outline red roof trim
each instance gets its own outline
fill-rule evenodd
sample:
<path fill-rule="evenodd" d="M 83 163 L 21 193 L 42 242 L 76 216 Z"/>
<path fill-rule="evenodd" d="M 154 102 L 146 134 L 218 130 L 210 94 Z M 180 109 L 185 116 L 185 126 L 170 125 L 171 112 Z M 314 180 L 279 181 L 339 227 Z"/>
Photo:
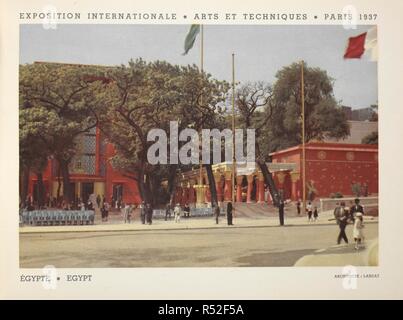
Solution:
<path fill-rule="evenodd" d="M 355 144 L 333 143 L 310 142 L 305 145 L 305 150 L 322 150 L 343 151 L 368 152 L 378 152 L 378 145 Z M 302 150 L 302 145 L 298 145 L 293 147 L 292 147 L 271 153 L 270 152 L 270 156 L 274 156 L 282 154 L 289 153 L 294 152 L 292 151 Z"/>

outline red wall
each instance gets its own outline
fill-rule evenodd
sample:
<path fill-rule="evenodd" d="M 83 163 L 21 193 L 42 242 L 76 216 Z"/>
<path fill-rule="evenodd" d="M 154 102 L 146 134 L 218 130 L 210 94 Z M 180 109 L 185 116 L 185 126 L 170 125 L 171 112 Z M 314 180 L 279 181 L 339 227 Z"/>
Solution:
<path fill-rule="evenodd" d="M 51 162 L 49 159 L 47 166 L 44 171 L 43 174 L 43 181 L 45 189 L 45 195 L 50 194 L 51 190 Z M 28 188 L 28 195 L 33 195 L 34 191 L 34 185 L 37 181 L 37 176 L 35 173 L 31 172 L 30 173 Z"/>
<path fill-rule="evenodd" d="M 340 192 L 344 195 L 352 195 L 352 183 L 368 184 L 368 193 L 373 194 L 378 194 L 378 145 L 349 144 L 327 143 L 308 143 L 306 146 L 306 178 L 307 182 L 312 180 L 314 185 L 318 192 L 316 196 L 323 197 L 328 197 L 331 193 Z M 273 162 L 292 162 L 300 163 L 302 155 L 302 150 L 300 146 L 299 148 L 292 148 L 274 153 L 272 154 Z"/>
<path fill-rule="evenodd" d="M 136 181 L 132 179 L 127 177 L 122 173 L 114 170 L 110 162 L 111 161 L 107 161 L 106 168 L 106 193 L 107 199 L 109 202 L 113 193 L 113 184 L 123 184 L 123 202 L 128 203 L 134 203 L 138 204 L 142 201 L 137 183 Z M 109 159 L 115 154 L 115 151 L 112 144 L 108 144 L 106 148 L 106 158 Z"/>
<path fill-rule="evenodd" d="M 97 181 L 101 182 L 105 182 L 105 194 L 107 201 L 110 201 L 113 191 L 113 184 L 123 184 L 123 202 L 128 203 L 134 203 L 139 204 L 141 201 L 140 193 L 136 181 L 125 176 L 121 173 L 113 169 L 112 165 L 108 161 L 115 153 L 113 145 L 107 143 L 105 155 L 99 155 L 99 148 L 97 143 L 96 159 L 97 159 L 96 169 L 99 173 L 99 158 L 104 157 L 106 161 L 106 170 L 105 177 L 98 175 L 71 174 L 70 178 L 72 181 L 91 182 Z M 57 177 L 52 177 L 52 161 L 49 161 L 47 166 L 43 173 L 43 178 L 46 190 L 46 193 L 51 193 L 51 184 L 52 180 L 56 181 Z M 37 179 L 35 174 L 31 174 L 29 182 L 28 193 L 29 195 L 33 195 L 34 185 Z M 99 140 L 99 136 L 97 133 L 97 140 Z"/>

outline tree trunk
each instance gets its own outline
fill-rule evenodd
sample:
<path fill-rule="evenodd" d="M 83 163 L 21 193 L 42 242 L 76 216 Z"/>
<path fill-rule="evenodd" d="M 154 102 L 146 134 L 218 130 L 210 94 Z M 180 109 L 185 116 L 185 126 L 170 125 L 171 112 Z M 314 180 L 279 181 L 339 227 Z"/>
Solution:
<path fill-rule="evenodd" d="M 21 203 L 24 205 L 28 195 L 29 179 L 29 175 L 30 171 L 28 166 L 23 166 L 22 174 L 21 189 Z"/>
<path fill-rule="evenodd" d="M 210 164 L 205 164 L 204 166 L 206 169 L 209 185 L 210 192 L 211 196 L 211 203 L 212 207 L 215 207 L 217 204 L 218 206 L 218 200 L 216 186 L 215 180 L 212 169 L 212 165 Z"/>
<path fill-rule="evenodd" d="M 151 173 L 149 176 L 149 182 L 150 180 L 149 186 L 150 194 L 152 198 L 152 202 L 153 206 L 158 206 L 156 205 L 162 204 L 163 196 L 162 198 L 161 187 L 161 180 L 158 174 Z"/>
<path fill-rule="evenodd" d="M 57 203 L 55 204 L 57 204 L 60 198 L 61 184 L 61 174 L 60 165 L 59 165 L 57 173 L 57 178 L 58 184 L 56 197 Z"/>
<path fill-rule="evenodd" d="M 37 197 L 38 205 L 39 209 L 43 208 L 45 204 L 45 189 L 43 181 L 43 177 L 42 172 L 38 172 L 40 173 L 36 173 L 37 179 Z"/>
<path fill-rule="evenodd" d="M 170 165 L 169 168 L 168 187 L 169 200 L 169 204 L 172 206 L 175 204 L 173 203 L 176 189 L 176 175 L 177 165 Z"/>
<path fill-rule="evenodd" d="M 154 208 L 154 198 L 152 193 L 151 192 L 152 188 L 151 187 L 151 179 L 149 174 L 147 172 L 146 176 L 146 180 L 144 184 L 144 188 L 145 194 L 147 201 L 147 203 L 150 203 L 152 208 L 153 206 Z"/>
<path fill-rule="evenodd" d="M 145 203 L 148 203 L 148 197 L 146 193 L 144 179 L 144 172 L 142 168 L 137 172 L 137 181 L 140 193 L 140 195 L 142 199 Z"/>
<path fill-rule="evenodd" d="M 149 175 L 145 173 L 144 166 L 143 164 L 139 169 L 137 175 L 138 173 L 138 185 L 142 200 L 147 204 L 148 203 L 153 204 L 152 197 L 150 191 L 150 186 Z"/>
<path fill-rule="evenodd" d="M 272 176 L 269 170 L 265 161 L 263 160 L 258 159 L 257 162 L 262 173 L 266 184 L 268 185 L 270 194 L 271 194 L 273 200 L 273 204 L 278 207 L 280 200 L 280 196 L 277 189 Z"/>
<path fill-rule="evenodd" d="M 59 160 L 59 164 L 63 181 L 63 199 L 68 203 L 70 203 L 72 199 L 71 198 L 71 187 L 70 182 L 69 167 L 68 169 L 69 162 L 65 160 Z"/>

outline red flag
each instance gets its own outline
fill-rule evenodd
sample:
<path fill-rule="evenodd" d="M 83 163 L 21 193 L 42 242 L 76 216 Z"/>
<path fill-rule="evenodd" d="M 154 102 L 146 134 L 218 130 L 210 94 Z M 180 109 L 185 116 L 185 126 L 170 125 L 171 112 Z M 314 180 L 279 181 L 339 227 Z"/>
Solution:
<path fill-rule="evenodd" d="M 361 58 L 365 50 L 365 46 L 364 48 L 367 32 L 364 33 L 359 35 L 355 37 L 350 37 L 348 41 L 348 45 L 344 55 L 345 60 L 346 59 L 357 58 Z"/>

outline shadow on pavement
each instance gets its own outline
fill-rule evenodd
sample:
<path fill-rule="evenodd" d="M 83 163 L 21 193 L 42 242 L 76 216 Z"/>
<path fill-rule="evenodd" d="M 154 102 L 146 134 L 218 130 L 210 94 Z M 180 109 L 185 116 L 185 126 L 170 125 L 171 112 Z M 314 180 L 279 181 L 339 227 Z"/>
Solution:
<path fill-rule="evenodd" d="M 294 266 L 297 260 L 303 257 L 303 256 L 312 254 L 318 249 L 304 249 L 302 250 L 295 250 L 283 252 L 254 253 L 250 255 L 244 256 L 237 259 L 235 261 L 241 264 L 240 267 L 285 267 Z"/>
<path fill-rule="evenodd" d="M 319 255 L 338 254 L 345 254 L 357 252 L 358 253 L 366 249 L 366 246 L 364 245 L 363 244 L 359 250 L 355 250 L 354 245 L 354 243 L 350 243 L 348 244 L 344 244 L 330 247 L 325 250 L 317 251 L 316 250 L 315 255 Z"/>

